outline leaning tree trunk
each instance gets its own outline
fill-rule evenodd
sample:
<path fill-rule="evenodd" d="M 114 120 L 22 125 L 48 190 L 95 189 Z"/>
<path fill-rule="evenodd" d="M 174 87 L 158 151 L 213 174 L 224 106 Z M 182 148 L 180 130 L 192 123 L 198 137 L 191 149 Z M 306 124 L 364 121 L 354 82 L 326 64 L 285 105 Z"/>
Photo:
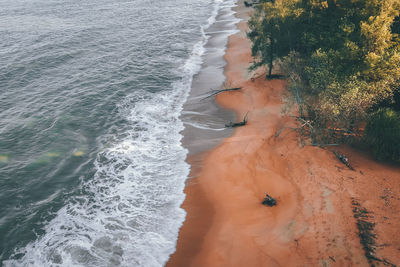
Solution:
<path fill-rule="evenodd" d="M 273 39 L 272 37 L 268 38 L 270 39 L 270 49 L 269 62 L 269 66 L 268 77 L 271 77 L 272 73 L 273 65 L 273 58 L 274 60 L 273 53 L 274 49 L 273 44 Z"/>

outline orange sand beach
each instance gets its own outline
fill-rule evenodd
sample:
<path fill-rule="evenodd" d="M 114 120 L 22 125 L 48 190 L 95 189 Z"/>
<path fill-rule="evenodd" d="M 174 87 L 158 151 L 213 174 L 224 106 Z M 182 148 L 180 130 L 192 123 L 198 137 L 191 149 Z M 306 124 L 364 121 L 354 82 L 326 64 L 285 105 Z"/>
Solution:
<path fill-rule="evenodd" d="M 230 37 L 225 57 L 227 64 L 225 71 L 226 78 L 232 85 L 244 87 L 240 91 L 226 92 L 217 96 L 218 104 L 235 111 L 239 120 L 248 112 L 248 124 L 235 130 L 234 134 L 212 150 L 203 154 L 190 156 L 187 161 L 194 166 L 185 190 L 187 196 L 183 206 L 187 213 L 186 221 L 180 231 L 176 252 L 171 257 L 167 267 L 202 266 L 206 267 L 225 266 L 370 266 L 361 242 L 354 212 L 354 200 L 370 212 L 368 220 L 376 224 L 372 232 L 377 236 L 374 257 L 396 265 L 400 264 L 400 168 L 374 161 L 372 157 L 347 147 L 334 148 L 347 156 L 355 170 L 351 170 L 341 163 L 330 150 L 311 146 L 301 146 L 296 132 L 289 130 L 282 131 L 278 138 L 274 134 L 283 127 L 296 125 L 294 119 L 282 113 L 283 104 L 282 97 L 285 91 L 285 82 L 281 80 L 266 81 L 263 76 L 251 82 L 247 69 L 251 60 L 250 43 L 246 36 L 247 23 L 245 18 L 238 25 L 240 32 Z M 271 207 L 260 205 L 266 192 L 277 199 L 277 206 Z M 251 10 L 243 6 L 243 1 L 238 1 L 237 17 L 246 18 Z M 374 261 L 372 264 L 384 266 L 384 262 Z"/>

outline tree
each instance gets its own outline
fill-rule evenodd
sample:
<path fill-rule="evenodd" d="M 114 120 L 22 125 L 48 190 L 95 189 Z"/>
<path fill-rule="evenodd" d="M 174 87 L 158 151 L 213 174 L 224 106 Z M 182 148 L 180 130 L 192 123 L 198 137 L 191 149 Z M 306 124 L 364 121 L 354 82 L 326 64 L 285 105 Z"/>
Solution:
<path fill-rule="evenodd" d="M 252 43 L 252 55 L 255 59 L 250 69 L 255 69 L 261 66 L 268 65 L 268 76 L 271 76 L 273 67 L 274 60 L 286 55 L 290 52 L 290 31 L 285 26 L 290 25 L 282 20 L 288 18 L 283 12 L 290 10 L 285 8 L 281 1 L 268 1 L 258 6 L 255 15 L 250 19 L 248 36 Z"/>
<path fill-rule="evenodd" d="M 400 0 L 277 0 L 273 3 L 269 2 L 260 4 L 249 22 L 249 38 L 253 42 L 252 53 L 254 60 L 253 69 L 263 65 L 268 66 L 270 76 L 274 61 L 279 58 L 285 71 L 295 78 L 288 81 L 296 84 L 290 86 L 293 96 L 301 108 L 305 108 L 305 114 L 324 138 L 335 136 L 338 131 L 352 137 L 358 133 L 367 117 L 382 106 L 400 102 Z"/>

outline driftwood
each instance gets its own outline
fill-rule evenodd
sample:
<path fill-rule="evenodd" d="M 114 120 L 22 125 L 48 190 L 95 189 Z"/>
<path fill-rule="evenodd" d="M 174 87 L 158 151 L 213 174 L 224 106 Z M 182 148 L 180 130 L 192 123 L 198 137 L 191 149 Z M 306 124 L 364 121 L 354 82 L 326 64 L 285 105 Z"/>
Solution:
<path fill-rule="evenodd" d="M 276 205 L 276 200 L 268 194 L 266 193 L 265 192 L 265 197 L 261 204 L 266 205 L 271 207 Z"/>
<path fill-rule="evenodd" d="M 225 127 L 230 128 L 238 127 L 243 126 L 245 126 L 247 123 L 247 121 L 248 111 L 243 119 L 243 121 L 234 123 L 235 122 L 231 122 L 227 124 L 225 124 Z"/>
<path fill-rule="evenodd" d="M 338 159 L 350 169 L 354 171 L 354 169 L 350 164 L 347 157 L 345 155 L 338 153 L 340 152 L 334 151 L 333 152 Z"/>
<path fill-rule="evenodd" d="M 213 90 L 211 94 L 201 100 L 204 100 L 217 95 L 223 92 L 232 91 L 236 91 L 242 89 L 242 87 L 236 87 L 232 88 L 228 88 L 219 90 Z"/>

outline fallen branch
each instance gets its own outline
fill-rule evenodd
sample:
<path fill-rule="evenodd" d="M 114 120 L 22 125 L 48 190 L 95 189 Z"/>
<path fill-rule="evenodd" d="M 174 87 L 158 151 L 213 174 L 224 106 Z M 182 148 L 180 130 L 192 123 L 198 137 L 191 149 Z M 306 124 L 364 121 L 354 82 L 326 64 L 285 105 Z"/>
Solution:
<path fill-rule="evenodd" d="M 350 169 L 354 171 L 354 169 L 350 164 L 347 157 L 345 155 L 338 153 L 340 152 L 334 151 L 333 152 L 338 159 Z"/>
<path fill-rule="evenodd" d="M 304 126 L 308 125 L 311 129 L 312 127 L 312 126 L 309 121 L 307 121 L 303 119 L 296 117 L 295 118 L 303 122 L 304 123 L 300 126 L 295 128 L 293 127 L 284 127 L 277 131 L 275 135 L 273 136 L 276 137 L 274 138 L 279 137 L 279 136 L 282 131 L 286 129 L 290 129 L 295 131 L 302 130 Z"/>
<path fill-rule="evenodd" d="M 313 126 L 311 125 L 311 121 L 307 120 L 304 120 L 304 119 L 300 117 L 296 117 L 296 119 L 304 123 L 303 125 L 307 125 L 308 126 L 312 129 L 313 129 Z M 303 127 L 305 126 L 301 126 Z"/>
<path fill-rule="evenodd" d="M 216 90 L 212 91 L 212 93 L 206 97 L 201 100 L 204 100 L 211 97 L 215 96 L 223 92 L 232 91 L 236 91 L 242 89 L 242 87 L 235 87 L 233 88 L 229 88 L 218 90 Z"/>
<path fill-rule="evenodd" d="M 231 122 L 227 124 L 225 124 L 225 127 L 230 128 L 238 127 L 243 126 L 245 126 L 247 123 L 247 117 L 249 112 L 248 111 L 243 119 L 243 121 L 235 123 L 233 122 Z"/>

